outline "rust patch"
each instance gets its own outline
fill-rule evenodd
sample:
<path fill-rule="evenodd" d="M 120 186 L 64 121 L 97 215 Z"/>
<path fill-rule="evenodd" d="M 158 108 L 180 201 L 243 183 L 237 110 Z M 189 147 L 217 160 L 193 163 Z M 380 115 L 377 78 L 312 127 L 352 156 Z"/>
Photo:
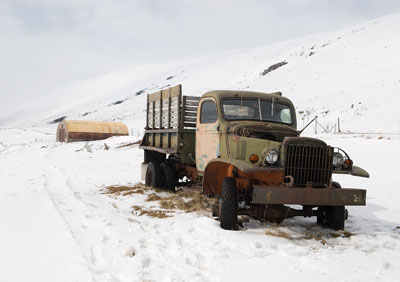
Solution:
<path fill-rule="evenodd" d="M 113 136 L 124 136 L 128 134 L 107 133 L 88 133 L 82 132 L 84 133 L 78 132 L 71 132 L 69 133 L 68 134 L 68 139 L 65 141 L 68 142 L 89 141 L 90 141 L 106 139 Z"/>
<path fill-rule="evenodd" d="M 242 190 L 250 188 L 255 184 L 267 185 L 272 186 L 280 186 L 283 181 L 284 175 L 284 170 L 267 170 L 269 169 L 247 172 L 243 172 L 237 168 L 235 171 L 235 176 L 238 189 Z M 213 195 L 214 194 L 221 194 L 222 181 L 226 177 L 233 174 L 234 166 L 230 164 L 222 162 L 214 162 L 209 164 L 205 172 L 203 186 L 203 190 L 205 194 Z M 230 169 L 230 165 L 232 168 Z"/>

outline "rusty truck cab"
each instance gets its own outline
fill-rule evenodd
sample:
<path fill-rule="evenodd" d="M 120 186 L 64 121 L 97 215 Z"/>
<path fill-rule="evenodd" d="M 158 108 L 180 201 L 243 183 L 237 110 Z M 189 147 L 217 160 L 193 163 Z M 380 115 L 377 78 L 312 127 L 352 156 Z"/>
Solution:
<path fill-rule="evenodd" d="M 223 178 L 227 176 L 228 167 L 233 165 L 237 169 L 260 175 L 259 179 L 274 179 L 276 185 L 284 179 L 282 171 L 268 169 L 269 174 L 262 173 L 266 168 L 259 165 L 265 154 L 265 149 L 278 146 L 285 136 L 297 136 L 295 111 L 292 103 L 289 99 L 282 97 L 280 92 L 267 94 L 258 92 L 242 91 L 216 90 L 204 94 L 200 100 L 197 115 L 196 138 L 196 165 L 199 175 L 204 175 L 203 182 L 203 190 L 209 194 L 219 194 Z M 282 121 L 279 116 L 274 120 L 269 112 L 265 113 L 266 106 L 269 106 L 268 111 L 275 112 L 282 109 L 282 114 L 286 113 L 288 120 Z M 251 155 L 257 156 L 258 160 L 256 162 L 249 159 Z M 247 181 L 241 185 L 243 189 L 251 184 Z M 272 174 L 276 175 L 271 178 Z"/>

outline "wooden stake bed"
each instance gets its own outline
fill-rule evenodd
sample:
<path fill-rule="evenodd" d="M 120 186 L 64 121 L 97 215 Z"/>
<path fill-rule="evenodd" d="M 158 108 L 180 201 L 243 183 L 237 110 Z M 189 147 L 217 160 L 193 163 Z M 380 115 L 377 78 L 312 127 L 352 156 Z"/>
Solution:
<path fill-rule="evenodd" d="M 166 154 L 179 154 L 182 158 L 183 163 L 194 164 L 195 154 L 195 138 L 197 111 L 199 97 L 187 96 L 182 96 L 182 85 L 177 86 L 166 89 L 147 95 L 147 111 L 145 135 L 142 141 L 140 148 L 147 150 L 155 151 Z"/>

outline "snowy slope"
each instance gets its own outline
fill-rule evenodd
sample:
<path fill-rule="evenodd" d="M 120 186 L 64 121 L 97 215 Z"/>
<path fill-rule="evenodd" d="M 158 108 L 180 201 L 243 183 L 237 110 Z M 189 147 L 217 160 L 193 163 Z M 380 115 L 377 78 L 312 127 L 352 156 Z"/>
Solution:
<path fill-rule="evenodd" d="M 121 120 L 127 123 L 130 128 L 143 128 L 145 94 L 178 83 L 183 85 L 184 95 L 200 95 L 206 91 L 216 89 L 245 89 L 268 92 L 278 90 L 294 101 L 299 113 L 299 126 L 316 115 L 325 127 L 341 118 L 341 127 L 345 130 L 355 132 L 369 132 L 400 133 L 400 113 L 394 110 L 400 106 L 400 57 L 397 52 L 400 48 L 400 14 L 395 14 L 356 26 L 338 31 L 315 35 L 253 49 L 238 50 L 227 53 L 196 59 L 188 62 L 149 66 L 144 68 L 121 71 L 75 85 L 40 101 L 34 101 L 29 105 L 0 115 L 0 127 L 27 126 L 43 127 L 49 122 L 61 116 L 66 116 L 71 119 L 82 119 Z M 288 62 L 284 66 L 265 75 L 260 75 L 264 70 L 278 62 Z M 118 100 L 123 103 L 114 105 Z"/>
<path fill-rule="evenodd" d="M 400 139 L 399 91 L 400 87 L 400 59 L 396 53 L 400 46 L 400 14 L 395 14 L 355 27 L 252 49 L 235 51 L 185 62 L 122 71 L 81 83 L 56 93 L 49 99 L 43 99 L 0 114 L 0 249 L 1 281 L 114 281 L 266 281 L 400 281 L 400 192 L 397 179 Z M 185 212 L 174 208 L 163 209 L 159 201 L 148 201 L 149 196 L 169 197 L 171 193 L 146 190 L 124 196 L 103 194 L 107 185 L 134 185 L 140 181 L 140 164 L 144 156 L 137 146 L 125 146 L 139 139 L 144 125 L 145 94 L 179 82 L 187 95 L 199 95 L 210 89 L 244 89 L 264 91 L 281 91 L 297 105 L 299 125 L 318 114 L 321 125 L 331 125 L 340 117 L 342 130 L 359 134 L 325 134 L 315 136 L 346 150 L 357 164 L 370 172 L 370 179 L 347 176 L 335 177 L 345 187 L 367 188 L 367 207 L 349 207 L 350 216 L 343 233 L 318 227 L 314 218 L 291 218 L 278 226 L 251 221 L 240 231 L 224 231 L 207 212 Z M 87 151 L 83 142 L 66 144 L 55 142 L 55 125 L 48 122 L 63 116 L 76 119 L 124 121 L 133 131 L 133 136 L 90 142 L 92 153 Z M 288 63 L 264 76 L 260 74 L 272 65 L 284 61 Z M 169 217 L 157 218 L 146 215 L 143 211 L 163 212 Z M 104 150 L 105 142 L 111 150 Z M 306 134 L 314 133 L 311 127 Z"/>

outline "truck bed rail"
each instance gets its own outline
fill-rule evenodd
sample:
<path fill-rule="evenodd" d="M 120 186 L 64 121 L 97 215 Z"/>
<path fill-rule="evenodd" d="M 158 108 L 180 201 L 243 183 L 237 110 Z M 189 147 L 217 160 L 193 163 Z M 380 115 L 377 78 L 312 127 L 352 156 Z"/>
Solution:
<path fill-rule="evenodd" d="M 195 134 L 197 114 L 197 109 L 199 101 L 199 97 L 187 96 L 182 96 L 182 86 L 178 85 L 147 95 L 147 112 L 145 133 L 140 148 L 166 154 L 175 154 L 181 157 L 183 163 L 190 164 L 195 164 L 195 149 L 193 144 L 195 144 Z"/>
<path fill-rule="evenodd" d="M 146 129 L 181 129 L 186 128 L 195 129 L 196 125 L 197 112 L 197 108 L 199 100 L 199 97 L 191 96 L 182 96 L 182 86 L 178 85 L 147 95 L 147 120 Z"/>

